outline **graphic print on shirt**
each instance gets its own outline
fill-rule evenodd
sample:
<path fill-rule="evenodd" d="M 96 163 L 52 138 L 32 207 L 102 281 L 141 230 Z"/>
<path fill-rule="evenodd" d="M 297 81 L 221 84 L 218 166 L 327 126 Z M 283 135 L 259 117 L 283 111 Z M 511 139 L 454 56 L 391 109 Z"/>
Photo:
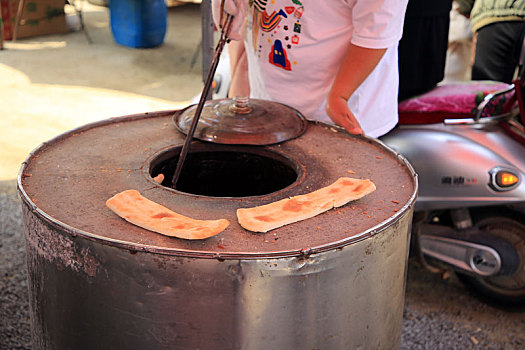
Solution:
<path fill-rule="evenodd" d="M 286 51 L 283 49 L 282 42 L 279 40 L 275 40 L 274 44 L 272 45 L 272 49 L 270 52 L 269 57 L 270 63 L 271 63 L 282 68 L 286 70 L 291 70 L 291 65 L 289 60 L 288 60 Z"/>
<path fill-rule="evenodd" d="M 253 14 L 252 41 L 254 50 L 260 59 L 267 60 L 270 64 L 290 72 L 297 63 L 293 54 L 293 48 L 300 44 L 300 39 L 302 28 L 301 18 L 304 12 L 304 6 L 300 0 L 289 0 L 288 4 L 282 8 L 274 3 L 283 3 L 283 1 L 269 0 L 252 0 L 253 10 Z"/>
<path fill-rule="evenodd" d="M 277 11 L 275 11 L 270 15 L 264 10 L 261 22 L 261 26 L 262 30 L 266 32 L 270 32 L 276 28 L 280 22 L 282 17 L 287 18 L 287 17 L 286 13 L 282 10 L 280 10 L 277 14 Z"/>

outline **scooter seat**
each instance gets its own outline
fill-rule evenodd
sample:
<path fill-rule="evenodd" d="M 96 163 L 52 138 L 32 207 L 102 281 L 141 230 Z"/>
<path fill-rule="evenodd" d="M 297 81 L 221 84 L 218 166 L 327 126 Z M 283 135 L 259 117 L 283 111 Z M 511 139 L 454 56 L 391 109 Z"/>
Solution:
<path fill-rule="evenodd" d="M 428 92 L 400 102 L 398 106 L 399 114 L 399 124 L 425 124 L 440 123 L 447 119 L 472 118 L 475 114 L 478 105 L 487 94 L 509 88 L 511 85 L 504 83 L 492 81 L 468 81 L 470 82 L 452 83 L 440 85 Z M 496 98 L 492 101 L 490 106 L 485 109 L 483 116 L 493 116 L 508 112 L 512 107 L 511 99 L 512 91 Z"/>

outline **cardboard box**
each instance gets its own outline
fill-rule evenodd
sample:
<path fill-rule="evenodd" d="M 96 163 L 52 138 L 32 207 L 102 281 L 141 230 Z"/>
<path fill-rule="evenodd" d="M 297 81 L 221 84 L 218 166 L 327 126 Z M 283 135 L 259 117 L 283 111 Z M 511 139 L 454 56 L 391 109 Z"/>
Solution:
<path fill-rule="evenodd" d="M 68 31 L 68 27 L 66 23 L 64 8 L 65 4 L 64 0 L 25 0 L 24 8 L 18 30 L 18 38 L 24 38 L 50 34 L 63 33 Z M 0 0 L 0 4 L 2 13 L 3 25 L 3 34 L 5 40 L 11 40 L 14 32 L 16 16 L 19 4 L 19 0 Z"/>

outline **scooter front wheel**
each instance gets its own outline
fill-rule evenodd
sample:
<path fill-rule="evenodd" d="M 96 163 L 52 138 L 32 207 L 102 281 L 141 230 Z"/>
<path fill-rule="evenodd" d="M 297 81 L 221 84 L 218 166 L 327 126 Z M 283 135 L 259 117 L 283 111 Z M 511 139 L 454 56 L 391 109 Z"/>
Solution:
<path fill-rule="evenodd" d="M 518 269 L 513 274 L 487 277 L 478 277 L 462 274 L 457 275 L 463 283 L 476 294 L 486 301 L 490 303 L 505 307 L 521 307 L 525 306 L 525 225 L 516 218 L 501 216 L 483 217 L 475 223 L 478 228 L 490 234 L 506 239 L 515 248 L 520 260 Z"/>

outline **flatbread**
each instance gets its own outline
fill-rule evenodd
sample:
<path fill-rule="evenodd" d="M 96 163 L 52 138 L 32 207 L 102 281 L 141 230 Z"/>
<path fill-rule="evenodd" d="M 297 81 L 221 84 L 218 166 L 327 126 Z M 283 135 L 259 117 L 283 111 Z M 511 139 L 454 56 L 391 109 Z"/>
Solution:
<path fill-rule="evenodd" d="M 204 239 L 216 235 L 224 230 L 229 225 L 229 221 L 225 219 L 213 220 L 197 220 L 179 214 L 163 206 L 144 197 L 137 190 L 127 190 L 117 194 L 106 201 L 106 206 L 119 216 L 131 223 L 148 230 L 172 237 L 192 240 L 199 239 Z"/>
<path fill-rule="evenodd" d="M 255 232 L 265 232 L 289 224 L 310 218 L 322 213 L 335 207 L 339 207 L 344 205 L 351 201 L 359 199 L 374 191 L 376 188 L 372 181 L 341 177 L 337 181 L 330 185 L 310 193 L 289 198 L 261 206 L 250 208 L 242 208 L 237 210 L 237 215 L 240 225 L 246 229 Z"/>

